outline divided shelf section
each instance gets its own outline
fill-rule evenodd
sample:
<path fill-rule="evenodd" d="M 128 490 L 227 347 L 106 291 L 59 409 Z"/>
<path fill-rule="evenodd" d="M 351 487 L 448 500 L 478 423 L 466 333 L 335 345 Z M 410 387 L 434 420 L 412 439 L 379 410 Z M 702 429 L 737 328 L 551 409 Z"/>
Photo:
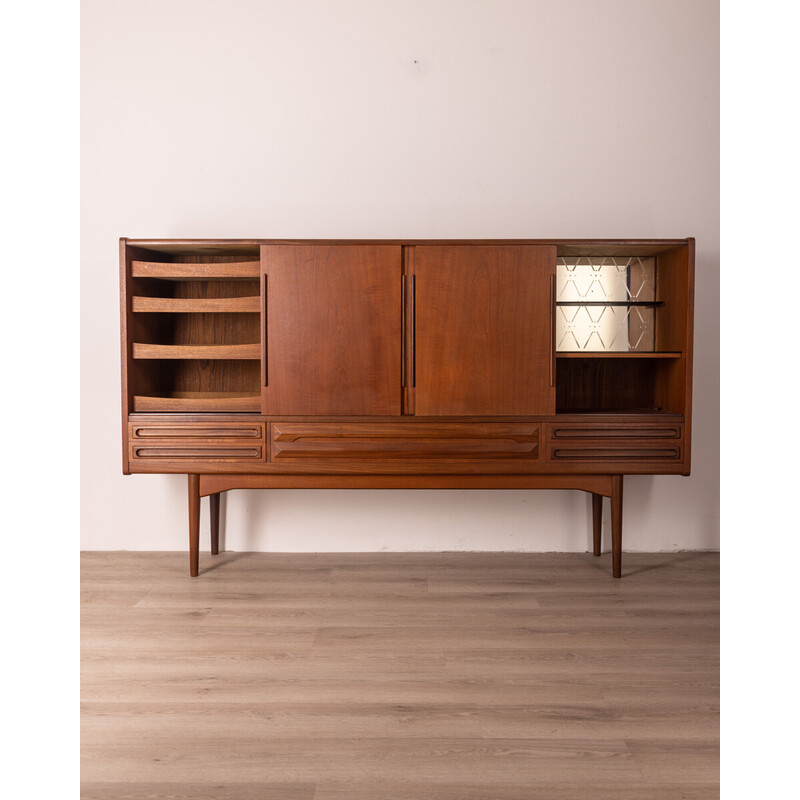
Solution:
<path fill-rule="evenodd" d="M 260 328 L 260 262 L 256 259 L 234 256 L 154 253 L 152 259 L 130 261 L 131 288 L 130 307 L 131 356 L 136 366 L 132 378 L 132 412 L 260 412 L 260 388 L 261 333 Z"/>
<path fill-rule="evenodd" d="M 685 312 L 690 284 L 688 247 L 670 247 L 660 252 L 600 253 L 558 251 L 555 289 L 556 413 L 647 412 L 685 413 L 687 369 L 685 354 L 689 347 L 689 331 L 673 324 L 673 319 L 681 319 Z"/>

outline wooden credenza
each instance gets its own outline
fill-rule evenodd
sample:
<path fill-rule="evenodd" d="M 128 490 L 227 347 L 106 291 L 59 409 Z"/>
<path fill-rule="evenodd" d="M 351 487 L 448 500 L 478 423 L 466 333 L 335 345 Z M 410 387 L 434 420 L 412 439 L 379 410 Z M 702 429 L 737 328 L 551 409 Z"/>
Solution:
<path fill-rule="evenodd" d="M 594 554 L 601 555 L 602 497 L 611 497 L 613 575 L 621 577 L 622 489 L 624 474 L 689 474 L 690 460 L 694 240 L 334 241 L 120 239 L 123 473 L 183 473 L 188 475 L 190 574 L 198 575 L 200 497 L 211 496 L 211 553 L 218 553 L 219 493 L 243 488 L 539 488 L 584 490 L 593 495 Z"/>

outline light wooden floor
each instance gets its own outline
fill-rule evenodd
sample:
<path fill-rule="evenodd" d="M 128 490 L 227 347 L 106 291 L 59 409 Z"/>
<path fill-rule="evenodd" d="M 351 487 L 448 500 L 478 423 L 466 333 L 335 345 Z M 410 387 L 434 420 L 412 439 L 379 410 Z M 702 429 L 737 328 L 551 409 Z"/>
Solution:
<path fill-rule="evenodd" d="M 578 554 L 243 554 L 201 555 L 201 576 L 191 580 L 185 553 L 87 553 L 83 555 L 82 774 L 84 800 L 164 798 L 222 800 L 694 800 L 718 798 L 718 555 L 709 553 L 625 554 L 622 580 L 611 579 L 609 558 Z"/>

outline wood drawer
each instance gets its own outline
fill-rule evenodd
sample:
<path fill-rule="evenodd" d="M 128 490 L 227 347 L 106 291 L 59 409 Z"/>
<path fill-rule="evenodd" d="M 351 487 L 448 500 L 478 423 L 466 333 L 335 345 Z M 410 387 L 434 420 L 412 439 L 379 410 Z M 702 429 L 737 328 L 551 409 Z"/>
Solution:
<path fill-rule="evenodd" d="M 548 456 L 551 461 L 628 463 L 655 462 L 673 462 L 682 460 L 683 429 L 681 423 L 616 423 L 612 422 L 590 423 L 552 423 L 548 425 Z"/>
<path fill-rule="evenodd" d="M 272 463 L 337 460 L 361 461 L 417 459 L 421 460 L 482 459 L 538 459 L 540 425 L 532 424 L 478 423 L 308 423 L 277 422 L 271 424 L 270 444 Z"/>
<path fill-rule="evenodd" d="M 563 441 L 607 440 L 678 439 L 682 439 L 682 425 L 678 423 L 673 424 L 621 423 L 550 423 L 549 428 L 549 440 L 563 442 Z"/>
<path fill-rule="evenodd" d="M 129 424 L 130 442 L 129 452 L 131 463 L 151 462 L 166 466 L 172 462 L 185 465 L 189 462 L 202 463 L 222 462 L 247 463 L 264 461 L 265 453 L 264 439 L 265 425 L 259 422 L 146 422 Z"/>
<path fill-rule="evenodd" d="M 130 423 L 129 428 L 131 441 L 138 442 L 151 442 L 165 440 L 177 440 L 183 442 L 190 440 L 196 440 L 204 442 L 215 441 L 225 441 L 233 439 L 256 440 L 263 443 L 264 437 L 264 423 L 232 423 L 220 422 L 218 423 L 146 423 L 140 424 Z"/>
<path fill-rule="evenodd" d="M 653 447 L 590 447 L 568 448 L 550 447 L 550 460 L 560 461 L 569 460 L 575 461 L 632 462 L 657 460 L 662 461 L 675 461 L 681 459 L 681 447 L 677 446 L 657 448 Z"/>
<path fill-rule="evenodd" d="M 131 444 L 130 453 L 132 461 L 150 460 L 184 462 L 190 461 L 195 462 L 230 461 L 241 462 L 262 461 L 264 449 L 262 444 L 244 445 L 210 445 L 206 446 L 171 442 L 151 444 Z"/>

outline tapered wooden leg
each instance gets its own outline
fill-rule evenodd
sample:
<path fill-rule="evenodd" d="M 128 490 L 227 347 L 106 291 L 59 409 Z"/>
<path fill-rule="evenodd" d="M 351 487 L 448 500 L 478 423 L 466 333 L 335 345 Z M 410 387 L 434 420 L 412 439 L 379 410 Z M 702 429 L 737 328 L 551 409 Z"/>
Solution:
<path fill-rule="evenodd" d="M 188 481 L 189 530 L 189 549 L 190 575 L 193 577 L 197 576 L 199 571 L 199 533 L 200 509 L 199 476 L 195 474 L 188 474 Z"/>
<path fill-rule="evenodd" d="M 602 504 L 603 498 L 601 494 L 592 493 L 593 536 L 593 552 L 594 556 L 601 556 L 601 551 L 602 515 Z"/>
<path fill-rule="evenodd" d="M 220 493 L 216 493 L 209 496 L 210 514 L 211 550 L 211 555 L 217 555 L 219 552 L 219 532 L 220 510 Z"/>
<path fill-rule="evenodd" d="M 612 479 L 611 512 L 613 578 L 621 578 L 622 544 L 622 519 L 623 497 L 623 479 L 621 475 L 614 475 Z"/>

